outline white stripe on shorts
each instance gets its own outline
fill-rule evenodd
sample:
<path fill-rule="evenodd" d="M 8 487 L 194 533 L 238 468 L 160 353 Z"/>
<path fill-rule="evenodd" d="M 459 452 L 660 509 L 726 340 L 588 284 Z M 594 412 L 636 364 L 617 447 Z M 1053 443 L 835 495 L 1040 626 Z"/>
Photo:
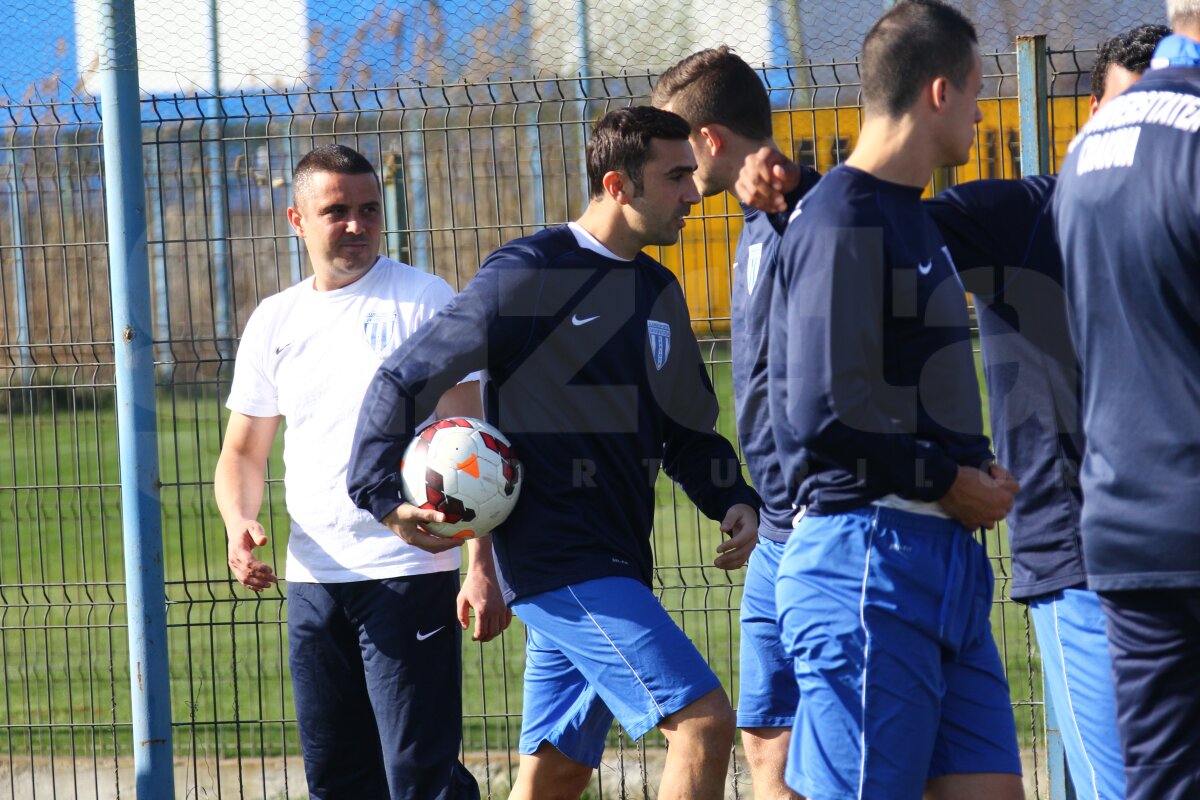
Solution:
<path fill-rule="evenodd" d="M 617 653 L 641 686 L 645 689 L 661 719 L 666 716 L 662 709 L 650 690 L 624 655 L 576 594 L 572 586 L 565 586 L 580 607 Z"/>

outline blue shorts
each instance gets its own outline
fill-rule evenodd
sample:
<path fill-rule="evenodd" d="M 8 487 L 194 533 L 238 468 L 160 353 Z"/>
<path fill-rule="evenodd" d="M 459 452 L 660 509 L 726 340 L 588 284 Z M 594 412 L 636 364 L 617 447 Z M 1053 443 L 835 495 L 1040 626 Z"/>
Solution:
<path fill-rule="evenodd" d="M 1200 662 L 1200 590 L 1192 588 L 1101 592 L 1114 674 L 1117 712 L 1128 800 L 1192 800 L 1200 796 L 1200 691 L 1197 691 L 1197 666 Z"/>
<path fill-rule="evenodd" d="M 805 515 L 787 543 L 777 582 L 777 599 L 784 647 L 793 658 L 801 698 L 791 740 L 786 777 L 789 786 L 808 797 L 920 800 L 927 780 L 944 775 L 981 772 L 1021 774 L 1008 682 L 990 629 L 993 577 L 985 552 L 969 532 L 950 520 L 890 509 L 867 507 L 834 516 Z"/>
<path fill-rule="evenodd" d="M 1070 588 L 1031 600 L 1029 607 L 1041 654 L 1047 699 L 1053 702 L 1073 785 L 1078 800 L 1125 800 L 1125 778 L 1118 734 L 1111 659 L 1109 654 L 1104 615 L 1098 594 L 1085 589 Z"/>
<path fill-rule="evenodd" d="M 786 544 L 760 536 L 748 564 L 740 613 L 740 679 L 738 699 L 737 724 L 739 728 L 778 727 L 791 727 L 795 718 L 799 692 L 793 673 L 792 660 L 783 648 L 776 611 L 775 592 L 777 571 Z"/>
<path fill-rule="evenodd" d="M 613 577 L 586 581 L 517 600 L 511 606 L 527 628 L 523 717 L 519 748 L 522 754 L 533 754 L 543 742 L 548 742 L 574 761 L 598 768 L 614 715 L 631 738 L 638 739 L 670 715 L 721 686 L 718 679 L 699 652 L 645 585 L 631 578 Z"/>

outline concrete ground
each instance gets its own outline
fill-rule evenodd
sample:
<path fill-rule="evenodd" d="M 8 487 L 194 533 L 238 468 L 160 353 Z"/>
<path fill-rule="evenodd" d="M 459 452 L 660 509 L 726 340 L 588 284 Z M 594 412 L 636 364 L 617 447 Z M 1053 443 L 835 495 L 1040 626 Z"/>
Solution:
<path fill-rule="evenodd" d="M 133 763 L 128 758 L 94 764 L 91 758 L 81 765 L 68 759 L 23 761 L 15 752 L 0 765 L 0 797 L 16 800 L 85 800 L 113 800 L 136 797 Z M 247 800 L 289 800 L 307 797 L 301 760 L 297 757 L 261 759 L 177 760 L 175 766 L 175 798 L 241 798 Z M 654 798 L 665 752 L 629 749 L 622 752 L 609 751 L 585 799 L 622 798 Z M 501 800 L 507 796 L 511 770 L 515 775 L 516 755 L 509 760 L 506 754 L 486 760 L 480 755 L 468 755 L 467 764 L 483 786 L 491 785 L 491 798 Z M 1039 765 L 1035 790 L 1032 751 L 1024 752 L 1026 800 L 1050 798 L 1044 758 Z M 738 759 L 727 783 L 727 799 L 753 800 L 751 781 L 739 749 Z"/>

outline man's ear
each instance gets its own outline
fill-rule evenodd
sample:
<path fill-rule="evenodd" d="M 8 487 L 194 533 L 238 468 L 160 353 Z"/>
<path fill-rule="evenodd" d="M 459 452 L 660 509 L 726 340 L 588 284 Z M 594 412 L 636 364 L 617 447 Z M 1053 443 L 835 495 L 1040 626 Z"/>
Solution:
<path fill-rule="evenodd" d="M 304 237 L 302 213 L 296 207 L 289 207 L 287 210 L 287 218 L 295 233 L 302 238 Z"/>
<path fill-rule="evenodd" d="M 939 112 L 943 110 L 947 102 L 948 98 L 949 80 L 944 77 L 938 77 L 933 80 L 929 86 L 928 91 L 928 96 L 933 109 Z"/>
<path fill-rule="evenodd" d="M 605 195 L 619 204 L 628 204 L 633 198 L 632 188 L 630 183 L 622 173 L 614 170 L 606 173 L 601 180 Z"/>
<path fill-rule="evenodd" d="M 716 158 L 727 143 L 726 129 L 721 126 L 715 124 L 701 127 L 699 132 L 710 157 Z"/>
<path fill-rule="evenodd" d="M 1094 116 L 1098 110 L 1100 106 L 1100 100 L 1096 95 L 1091 95 L 1089 103 L 1089 107 L 1090 115 Z"/>

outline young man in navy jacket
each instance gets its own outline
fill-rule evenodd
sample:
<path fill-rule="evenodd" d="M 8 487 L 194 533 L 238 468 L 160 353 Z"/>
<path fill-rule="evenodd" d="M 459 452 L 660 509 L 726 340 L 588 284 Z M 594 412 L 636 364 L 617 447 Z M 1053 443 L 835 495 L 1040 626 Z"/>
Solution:
<path fill-rule="evenodd" d="M 748 565 L 740 612 L 740 674 L 737 718 L 757 800 L 777 800 L 796 796 L 786 785 L 783 773 L 799 695 L 790 658 L 782 646 L 775 605 L 775 583 L 779 562 L 796 515 L 776 453 L 767 398 L 768 320 L 778 248 L 786 217 L 742 205 L 744 218 L 733 265 L 731 301 L 732 362 L 739 441 L 751 478 L 762 499 L 758 542 Z M 764 150 L 783 157 L 773 139 L 770 99 L 756 72 L 726 46 L 695 52 L 663 73 L 655 84 L 652 103 L 682 116 L 692 126 L 691 141 L 698 161 L 696 180 L 704 197 L 732 191 L 745 158 Z M 799 167 L 796 185 L 785 200 L 792 206 L 820 179 L 815 170 Z"/>
<path fill-rule="evenodd" d="M 806 511 L 789 541 L 778 573 L 777 596 L 784 645 L 794 657 L 801 696 L 788 765 L 788 784 L 811 798 L 1020 798 L 1023 790 L 1007 681 L 989 626 L 993 581 L 986 554 L 971 532 L 1005 517 L 1018 486 L 1009 473 L 993 464 L 983 426 L 963 289 L 939 232 L 919 198 L 936 168 L 965 163 L 974 137 L 982 78 L 973 25 L 947 5 L 927 0 L 897 4 L 874 25 L 864 43 L 861 69 L 865 115 L 858 145 L 846 164 L 832 171 L 799 203 L 784 234 L 771 315 L 769 402 L 785 473 Z"/>
<path fill-rule="evenodd" d="M 579 221 L 510 242 L 490 255 L 465 291 L 382 365 L 362 407 L 348 478 L 351 497 L 404 538 L 430 550 L 454 545 L 421 531 L 418 524 L 438 516 L 400 501 L 400 455 L 442 388 L 481 368 L 490 373 L 484 401 L 488 419 L 509 435 L 525 469 L 521 500 L 494 537 L 498 569 L 508 603 L 528 627 L 520 768 L 512 798 L 579 798 L 599 760 L 614 715 L 634 739 L 657 726 L 670 742 L 659 798 L 721 798 L 735 726 L 731 706 L 717 678 L 651 592 L 653 565 L 649 537 L 653 518 L 654 486 L 660 467 L 732 538 L 719 546 L 715 566 L 732 570 L 745 564 L 756 541 L 758 496 L 744 483 L 734 448 L 714 430 L 718 405 L 694 336 L 680 285 L 668 270 L 640 251 L 648 245 L 673 245 L 698 194 L 693 178 L 696 167 L 684 119 L 652 107 L 613 110 L 598 122 L 586 149 L 592 201 Z"/>

